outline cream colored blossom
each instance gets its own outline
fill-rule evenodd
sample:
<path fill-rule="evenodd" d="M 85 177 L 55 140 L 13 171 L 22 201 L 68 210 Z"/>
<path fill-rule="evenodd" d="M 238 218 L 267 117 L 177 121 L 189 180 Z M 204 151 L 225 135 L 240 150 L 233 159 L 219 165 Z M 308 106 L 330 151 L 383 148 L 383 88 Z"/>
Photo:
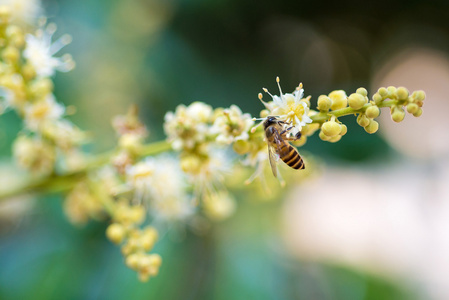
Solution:
<path fill-rule="evenodd" d="M 74 68 L 74 63 L 70 55 L 65 55 L 61 57 L 54 57 L 55 54 L 60 51 L 63 47 L 71 42 L 71 37 L 68 35 L 64 35 L 53 43 L 51 38 L 56 30 L 56 25 L 50 24 L 44 29 L 39 29 L 35 35 L 29 34 L 26 35 L 26 47 L 23 53 L 28 62 L 32 65 L 35 70 L 37 75 L 41 77 L 46 77 L 53 76 L 56 70 L 63 72 L 69 71 Z"/>
<path fill-rule="evenodd" d="M 140 202 L 146 198 L 150 192 L 152 177 L 155 174 L 156 168 L 154 161 L 149 159 L 144 160 L 139 162 L 134 165 L 127 167 L 126 172 L 127 180 L 127 184 L 134 189 L 135 193 L 135 199 Z"/>
<path fill-rule="evenodd" d="M 249 136 L 248 132 L 254 124 L 251 116 L 247 113 L 243 114 L 240 108 L 235 105 L 231 105 L 230 109 L 225 109 L 215 120 L 211 130 L 212 134 L 218 134 L 215 141 L 219 144 L 228 145 L 235 141 L 240 140 L 248 140 Z"/>
<path fill-rule="evenodd" d="M 27 23 L 29 24 L 34 23 L 37 19 L 42 13 L 42 8 L 41 1 L 37 0 L 0 0 L 0 5 L 4 5 L 10 8 L 12 20 L 15 22 L 23 23 Z"/>
<path fill-rule="evenodd" d="M 304 91 L 301 83 L 293 93 L 287 93 L 283 94 L 279 82 L 279 76 L 276 80 L 279 86 L 280 96 L 270 94 L 274 102 L 268 104 L 264 103 L 266 107 L 270 112 L 269 115 L 278 117 L 279 119 L 288 123 L 285 127 L 294 126 L 289 132 L 294 135 L 301 131 L 301 128 L 307 124 L 313 122 L 309 116 L 309 108 L 307 104 L 303 99 Z M 269 93 L 267 89 L 264 89 L 265 92 Z"/>
<path fill-rule="evenodd" d="M 203 202 L 204 211 L 209 218 L 219 221 L 227 218 L 231 216 L 235 212 L 236 206 L 235 200 L 226 190 L 222 190 L 217 192 L 209 193 L 204 197 Z"/>
<path fill-rule="evenodd" d="M 172 146 L 175 150 L 188 149 L 192 149 L 197 145 L 206 141 L 207 137 L 210 133 L 210 125 L 212 122 L 213 112 L 212 107 L 200 102 L 195 102 L 188 106 L 180 105 L 177 107 L 175 112 L 168 112 L 165 117 L 164 129 L 169 141 L 172 142 Z"/>
<path fill-rule="evenodd" d="M 26 127 L 32 131 L 36 131 L 40 130 L 45 123 L 51 121 L 55 121 L 61 118 L 65 112 L 65 108 L 60 104 L 56 102 L 54 97 L 51 93 L 43 100 L 39 101 L 35 103 L 30 103 L 25 106 L 25 115 L 24 119 Z"/>
<path fill-rule="evenodd" d="M 32 138 L 24 136 L 19 136 L 14 143 L 13 148 L 14 157 L 15 157 L 19 165 L 24 168 L 32 171 L 36 173 L 44 174 L 48 174 L 52 172 L 56 158 L 56 154 L 54 148 L 50 145 L 42 140 L 37 138 Z"/>
<path fill-rule="evenodd" d="M 187 195 L 186 188 L 187 188 L 186 179 L 179 166 L 179 160 L 169 156 L 162 155 L 157 157 L 147 158 L 147 160 L 151 160 L 155 167 L 153 176 L 150 180 L 149 187 L 149 201 L 150 213 L 157 219 L 165 221 L 170 221 L 185 220 L 191 216 L 192 216 L 195 211 L 195 207 L 191 197 Z"/>

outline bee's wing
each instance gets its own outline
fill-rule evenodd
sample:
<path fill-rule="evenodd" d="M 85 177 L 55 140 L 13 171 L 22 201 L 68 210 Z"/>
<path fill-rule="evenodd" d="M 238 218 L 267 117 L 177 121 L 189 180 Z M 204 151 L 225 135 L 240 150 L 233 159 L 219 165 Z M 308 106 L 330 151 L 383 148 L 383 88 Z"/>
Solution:
<path fill-rule="evenodd" d="M 268 145 L 268 149 L 270 166 L 274 176 L 277 177 L 277 161 L 279 160 L 279 156 L 276 152 L 276 148 L 273 145 L 269 144 Z"/>
<path fill-rule="evenodd" d="M 277 130 L 273 128 L 272 132 L 270 133 L 273 135 L 275 143 L 274 144 L 268 143 L 268 148 L 270 165 L 274 176 L 277 177 L 277 164 L 276 164 L 280 157 L 279 153 L 282 145 L 283 141 L 281 136 Z"/>

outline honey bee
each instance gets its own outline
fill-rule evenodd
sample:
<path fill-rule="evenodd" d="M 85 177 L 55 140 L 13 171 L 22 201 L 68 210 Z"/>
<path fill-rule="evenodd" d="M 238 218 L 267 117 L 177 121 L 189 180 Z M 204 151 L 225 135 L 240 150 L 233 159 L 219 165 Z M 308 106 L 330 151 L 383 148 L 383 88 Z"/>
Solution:
<path fill-rule="evenodd" d="M 280 159 L 289 166 L 295 169 L 304 169 L 305 167 L 304 161 L 296 149 L 290 145 L 289 140 L 293 141 L 298 140 L 301 136 L 300 132 L 293 137 L 288 137 L 287 134 L 294 126 L 284 129 L 284 126 L 289 124 L 280 120 L 273 116 L 268 116 L 263 123 L 268 149 L 270 165 L 274 176 L 277 177 L 277 169 L 276 164 L 280 157 Z"/>

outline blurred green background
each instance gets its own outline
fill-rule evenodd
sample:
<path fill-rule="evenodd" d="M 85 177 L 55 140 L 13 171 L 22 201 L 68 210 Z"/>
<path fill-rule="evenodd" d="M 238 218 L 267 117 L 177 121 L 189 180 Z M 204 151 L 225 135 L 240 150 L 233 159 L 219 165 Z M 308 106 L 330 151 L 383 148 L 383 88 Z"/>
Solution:
<path fill-rule="evenodd" d="M 151 141 L 164 138 L 162 127 L 164 113 L 180 104 L 202 101 L 219 108 L 237 104 L 245 111 L 255 115 L 263 108 L 256 96 L 264 86 L 276 94 L 275 78 L 280 75 L 283 91 L 291 92 L 302 81 L 307 95 L 312 95 L 312 106 L 316 105 L 317 97 L 338 88 L 351 93 L 361 86 L 373 93 L 378 87 L 373 79 L 388 58 L 406 48 L 422 47 L 448 53 L 449 5 L 447 1 L 319 1 L 159 0 L 126 0 L 66 1 L 42 1 L 50 21 L 58 25 L 56 36 L 68 33 L 73 36 L 73 42 L 61 51 L 73 54 L 77 68 L 68 74 L 59 73 L 55 78 L 56 98 L 67 105 L 76 105 L 77 113 L 70 119 L 91 134 L 95 143 L 86 146 L 86 150 L 96 153 L 112 148 L 117 141 L 109 122 L 113 116 L 124 113 L 131 103 L 138 103 L 143 121 L 149 126 Z M 105 224 L 92 222 L 86 228 L 74 228 L 63 215 L 60 196 L 44 196 L 38 199 L 34 208 L 24 216 L 0 221 L 0 299 L 293 299 L 421 299 L 413 288 L 403 285 L 403 280 L 372 275 L 350 267 L 313 263 L 289 256 L 284 248 L 280 232 L 282 201 L 259 203 L 237 193 L 239 208 L 232 218 L 215 226 L 209 235 L 201 237 L 188 233 L 184 239 L 172 239 L 167 235 L 157 244 L 155 252 L 160 253 L 164 260 L 159 276 L 144 284 L 137 281 L 135 273 L 125 266 L 119 250 L 104 238 Z M 351 167 L 372 165 L 385 166 L 401 155 L 382 137 L 382 126 L 379 134 L 369 135 L 351 118 L 347 117 L 348 134 L 337 144 L 321 142 L 317 135 L 310 138 L 303 150 L 323 158 L 328 164 Z M 11 153 L 10 146 L 20 127 L 19 119 L 10 112 L 0 118 L 0 151 L 6 161 Z"/>

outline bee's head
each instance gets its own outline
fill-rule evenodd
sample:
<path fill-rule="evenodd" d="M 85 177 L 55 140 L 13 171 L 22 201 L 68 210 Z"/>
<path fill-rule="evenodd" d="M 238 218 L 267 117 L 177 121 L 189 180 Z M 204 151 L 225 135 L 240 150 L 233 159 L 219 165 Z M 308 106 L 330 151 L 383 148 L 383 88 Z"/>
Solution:
<path fill-rule="evenodd" d="M 265 129 L 271 125 L 276 123 L 278 122 L 276 117 L 272 116 L 268 116 L 264 122 L 263 123 L 264 129 Z"/>

